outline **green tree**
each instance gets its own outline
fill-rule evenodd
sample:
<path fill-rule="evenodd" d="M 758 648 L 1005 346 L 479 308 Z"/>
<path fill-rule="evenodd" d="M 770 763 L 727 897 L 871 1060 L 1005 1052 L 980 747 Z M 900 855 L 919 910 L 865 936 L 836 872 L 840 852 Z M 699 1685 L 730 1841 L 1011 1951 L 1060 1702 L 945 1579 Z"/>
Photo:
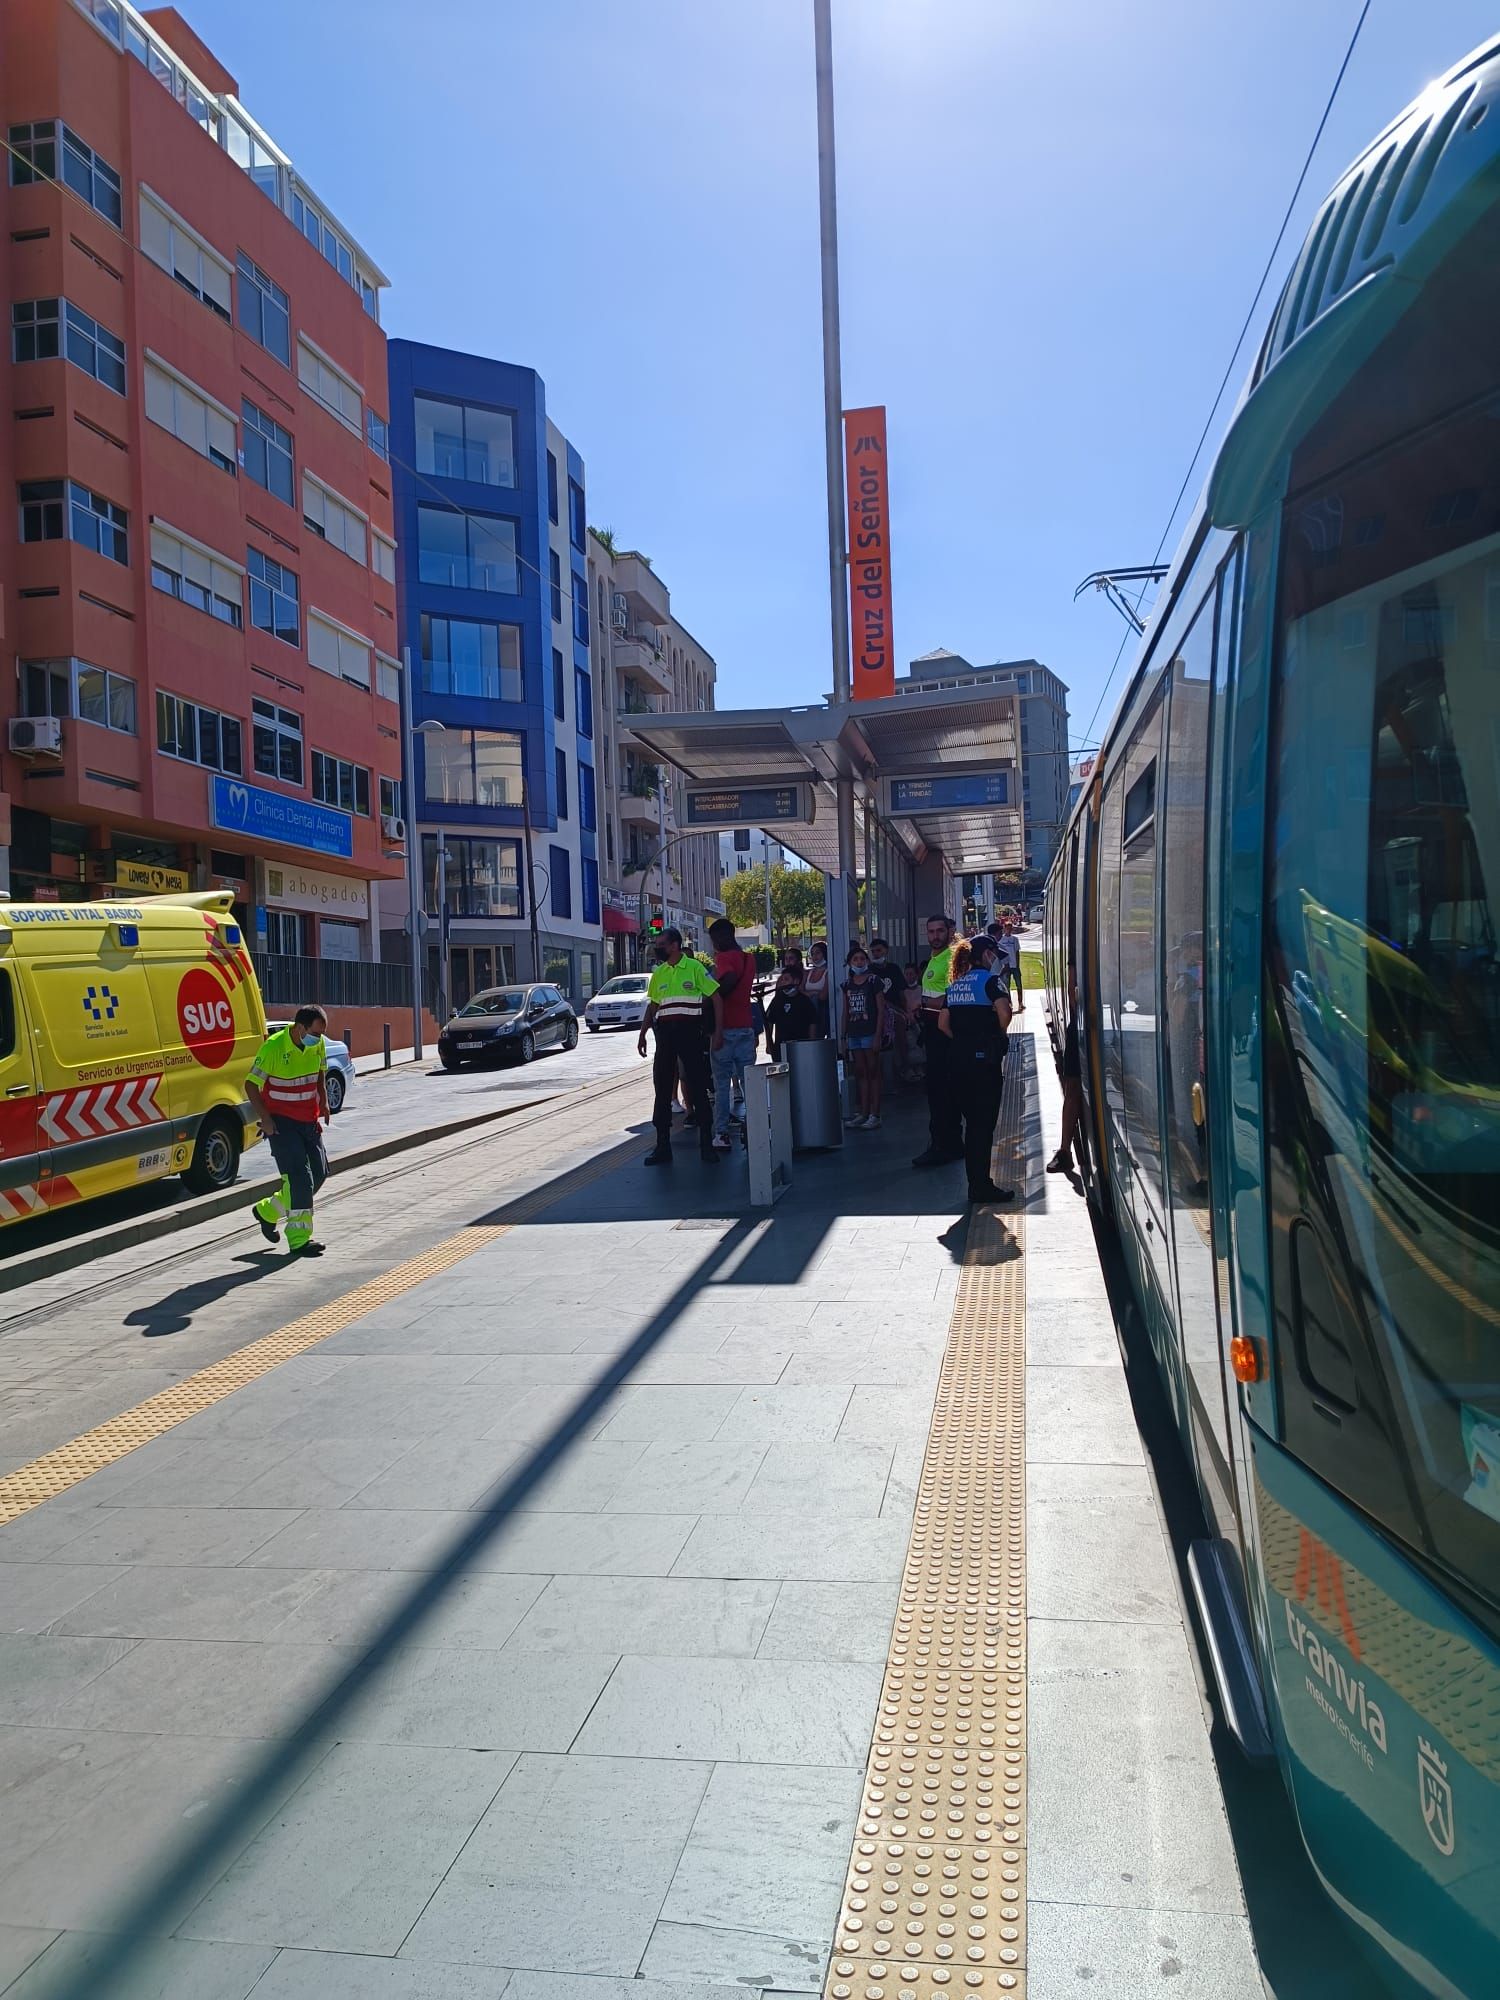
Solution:
<path fill-rule="evenodd" d="M 776 939 L 814 934 L 821 935 L 824 929 L 823 875 L 815 870 L 777 866 L 771 870 L 772 932 Z M 728 915 L 739 930 L 762 926 L 765 912 L 765 867 L 761 865 L 725 879 L 722 889 Z"/>

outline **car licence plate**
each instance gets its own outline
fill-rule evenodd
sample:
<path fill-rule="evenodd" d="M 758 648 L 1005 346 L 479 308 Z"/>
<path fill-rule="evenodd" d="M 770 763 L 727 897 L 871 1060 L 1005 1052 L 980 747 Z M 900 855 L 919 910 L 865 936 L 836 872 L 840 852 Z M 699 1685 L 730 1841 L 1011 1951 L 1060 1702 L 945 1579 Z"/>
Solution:
<path fill-rule="evenodd" d="M 482 1049 L 485 1045 L 483 1041 L 479 1039 L 461 1041 L 458 1046 L 462 1051 L 477 1051 Z"/>

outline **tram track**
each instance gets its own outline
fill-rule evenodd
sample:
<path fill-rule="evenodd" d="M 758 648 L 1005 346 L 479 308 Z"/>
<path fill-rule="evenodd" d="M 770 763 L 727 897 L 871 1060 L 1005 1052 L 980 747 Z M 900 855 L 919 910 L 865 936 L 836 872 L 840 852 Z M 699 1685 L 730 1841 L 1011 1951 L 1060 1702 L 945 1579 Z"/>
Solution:
<path fill-rule="evenodd" d="M 501 1140 L 531 1132 L 559 1113 L 579 1110 L 629 1089 L 639 1090 L 640 1078 L 632 1071 L 620 1077 L 582 1084 L 526 1109 L 494 1117 L 480 1131 L 470 1130 L 446 1145 L 441 1138 L 408 1149 L 387 1166 L 384 1162 L 333 1164 L 330 1179 L 318 1202 L 324 1212 L 445 1165 Z M 222 1217 L 225 1226 L 130 1266 L 131 1283 L 213 1251 L 246 1232 L 249 1201 L 255 1184 L 252 1178 L 244 1187 L 246 1203 Z M 121 1273 L 116 1272 L 61 1296 L 0 1315 L 0 1337 L 72 1313 L 91 1298 L 119 1293 Z M 497 1191 L 489 1188 L 475 1191 L 482 1208 L 494 1207 Z M 193 1226 L 191 1205 L 184 1205 L 181 1219 L 184 1230 Z"/>

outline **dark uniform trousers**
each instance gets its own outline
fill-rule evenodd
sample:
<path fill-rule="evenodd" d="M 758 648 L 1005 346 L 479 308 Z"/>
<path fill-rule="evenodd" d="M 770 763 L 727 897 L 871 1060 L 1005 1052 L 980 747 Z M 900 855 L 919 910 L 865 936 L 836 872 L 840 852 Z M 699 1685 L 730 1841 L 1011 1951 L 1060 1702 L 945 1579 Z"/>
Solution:
<path fill-rule="evenodd" d="M 952 1083 L 957 1111 L 962 1114 L 964 1154 L 968 1189 L 973 1193 L 990 1185 L 994 1138 L 1002 1094 L 1003 1053 L 990 1050 L 987 1060 L 976 1052 L 955 1048 L 952 1052 Z"/>
<path fill-rule="evenodd" d="M 311 1210 L 317 1193 L 326 1179 L 328 1167 L 320 1125 L 316 1120 L 296 1120 L 281 1116 L 268 1142 L 274 1162 L 288 1183 L 288 1206 L 294 1212 Z"/>
<path fill-rule="evenodd" d="M 701 1145 L 709 1146 L 711 1134 L 711 1109 L 709 1071 L 701 1022 L 696 1016 L 677 1019 L 657 1019 L 654 1025 L 655 1046 L 653 1067 L 654 1099 L 653 1123 L 661 1145 L 670 1145 L 672 1113 L 679 1063 L 700 1132 Z"/>
<path fill-rule="evenodd" d="M 935 1151 L 956 1156 L 962 1147 L 959 1107 L 956 1100 L 955 1055 L 953 1043 L 938 1028 L 936 1011 L 924 1010 L 921 1017 L 927 1099 L 929 1106 L 929 1132 L 931 1148 Z"/>

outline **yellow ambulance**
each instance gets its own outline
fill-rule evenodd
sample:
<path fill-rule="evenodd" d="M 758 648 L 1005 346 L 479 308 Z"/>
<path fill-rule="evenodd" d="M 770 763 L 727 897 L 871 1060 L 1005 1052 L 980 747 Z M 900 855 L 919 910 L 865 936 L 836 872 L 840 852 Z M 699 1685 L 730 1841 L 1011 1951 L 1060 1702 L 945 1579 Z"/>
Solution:
<path fill-rule="evenodd" d="M 243 1149 L 258 1137 L 243 1085 L 267 1028 L 258 982 L 227 892 L 171 893 L 136 901 L 21 904 L 0 898 L 0 1226 L 174 1173 L 199 1194 L 234 1182 Z"/>

